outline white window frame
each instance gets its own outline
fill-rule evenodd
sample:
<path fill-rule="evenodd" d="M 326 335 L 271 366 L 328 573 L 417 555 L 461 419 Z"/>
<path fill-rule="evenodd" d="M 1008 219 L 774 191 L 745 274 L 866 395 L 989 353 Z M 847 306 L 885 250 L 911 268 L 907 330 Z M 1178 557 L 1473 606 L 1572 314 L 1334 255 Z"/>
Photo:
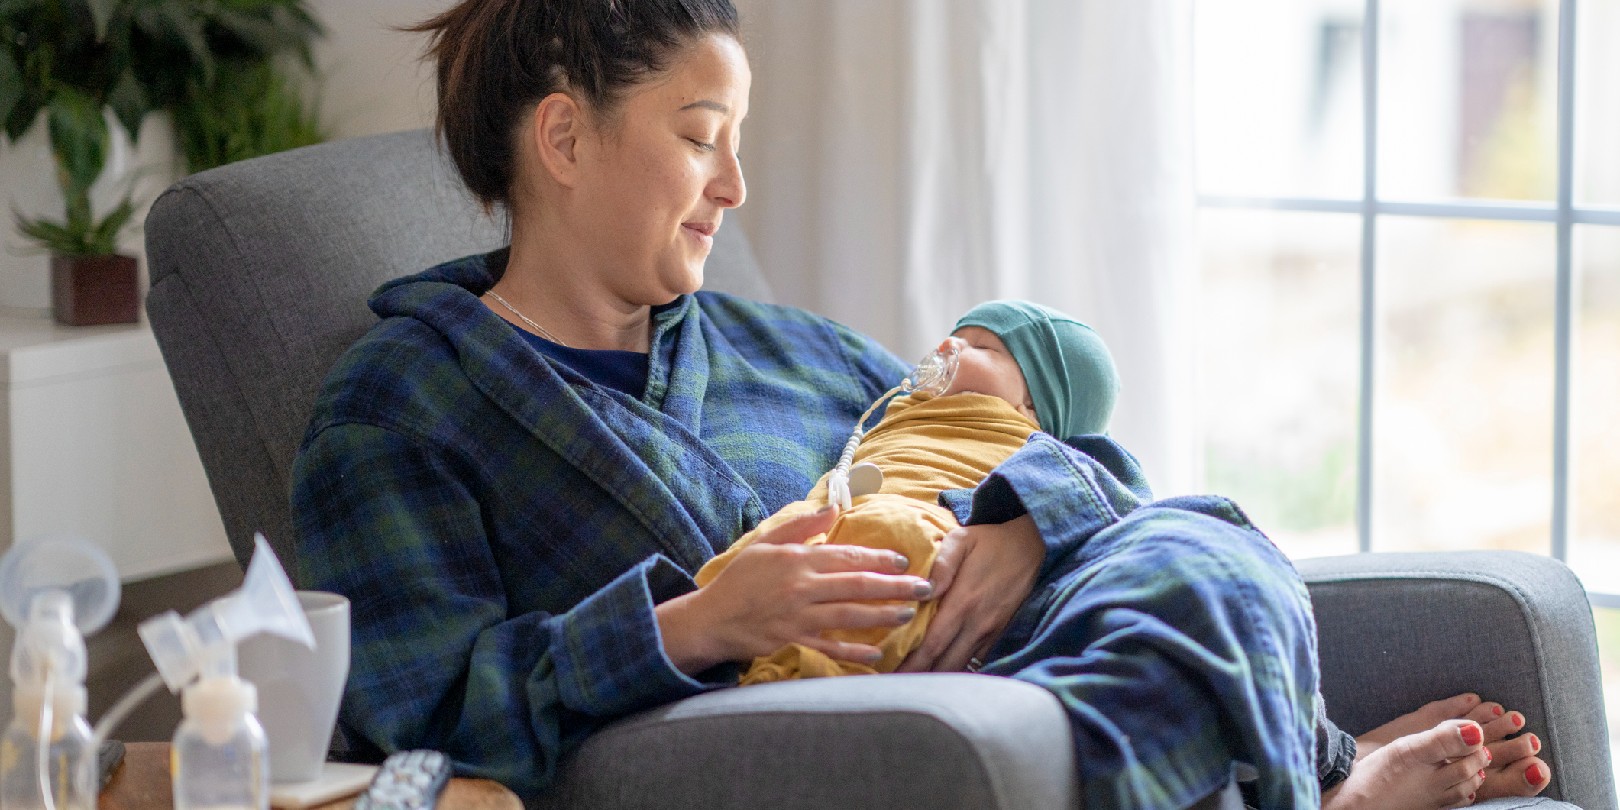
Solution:
<path fill-rule="evenodd" d="M 1551 556 L 1567 563 L 1569 538 L 1571 376 L 1574 290 L 1572 244 L 1574 225 L 1620 226 L 1620 208 L 1573 205 L 1577 0 L 1560 0 L 1558 10 L 1557 105 L 1557 190 L 1553 203 L 1480 200 L 1402 201 L 1379 198 L 1378 167 L 1380 0 L 1365 0 L 1362 34 L 1363 84 L 1363 183 L 1361 199 L 1332 198 L 1199 195 L 1200 208 L 1358 214 L 1361 219 L 1360 264 L 1361 298 L 1356 520 L 1359 551 L 1371 550 L 1374 399 L 1377 324 L 1376 251 L 1377 229 L 1382 216 L 1552 223 L 1556 232 L 1556 259 L 1554 324 L 1555 335 L 1552 478 Z M 1594 607 L 1620 608 L 1620 594 L 1588 593 Z"/>

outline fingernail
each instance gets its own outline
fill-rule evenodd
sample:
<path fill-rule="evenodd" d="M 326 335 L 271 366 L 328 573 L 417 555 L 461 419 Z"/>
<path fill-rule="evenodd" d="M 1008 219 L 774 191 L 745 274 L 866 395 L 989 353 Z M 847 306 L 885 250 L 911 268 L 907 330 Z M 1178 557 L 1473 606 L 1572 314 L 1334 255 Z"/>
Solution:
<path fill-rule="evenodd" d="M 1483 733 L 1481 727 L 1474 723 L 1468 723 L 1461 727 L 1459 732 L 1462 740 L 1467 745 L 1472 746 L 1480 744 L 1483 738 Z"/>
<path fill-rule="evenodd" d="M 1548 779 L 1548 775 L 1540 764 L 1534 764 L 1526 770 L 1526 780 L 1530 785 L 1538 787 L 1545 783 Z"/>
<path fill-rule="evenodd" d="M 903 624 L 913 619 L 916 615 L 916 610 L 912 608 L 903 608 L 896 613 L 897 624 Z"/>
<path fill-rule="evenodd" d="M 813 514 L 813 516 L 818 517 L 828 514 L 835 510 L 835 506 L 829 503 L 818 509 Z"/>
<path fill-rule="evenodd" d="M 894 556 L 894 564 L 898 569 L 903 571 L 909 569 L 909 559 L 903 554 L 896 553 Z"/>
<path fill-rule="evenodd" d="M 932 583 L 926 580 L 920 580 L 914 587 L 914 593 L 917 599 L 926 599 L 932 595 L 934 589 Z"/>
<path fill-rule="evenodd" d="M 1532 753 L 1538 753 L 1541 749 L 1541 744 L 1538 737 L 1533 734 L 1529 735 Z"/>
<path fill-rule="evenodd" d="M 881 661 L 883 656 L 881 650 L 874 650 L 863 657 L 868 664 L 875 665 Z"/>
<path fill-rule="evenodd" d="M 1525 722 L 1525 719 L 1523 715 L 1517 712 L 1512 712 L 1511 723 L 1515 728 L 1519 728 L 1523 726 Z"/>

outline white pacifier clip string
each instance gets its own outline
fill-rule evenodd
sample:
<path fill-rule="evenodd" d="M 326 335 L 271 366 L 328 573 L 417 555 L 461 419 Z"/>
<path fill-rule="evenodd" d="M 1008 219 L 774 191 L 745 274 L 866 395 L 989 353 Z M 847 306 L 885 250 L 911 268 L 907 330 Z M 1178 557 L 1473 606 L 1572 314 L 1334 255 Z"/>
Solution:
<path fill-rule="evenodd" d="M 912 390 L 912 381 L 907 377 L 900 384 L 883 395 L 870 406 L 857 421 L 835 467 L 830 473 L 828 481 L 828 503 L 840 510 L 851 508 L 853 495 L 849 485 L 849 475 L 855 453 L 866 432 L 865 423 L 880 407 L 899 394 L 908 393 Z"/>

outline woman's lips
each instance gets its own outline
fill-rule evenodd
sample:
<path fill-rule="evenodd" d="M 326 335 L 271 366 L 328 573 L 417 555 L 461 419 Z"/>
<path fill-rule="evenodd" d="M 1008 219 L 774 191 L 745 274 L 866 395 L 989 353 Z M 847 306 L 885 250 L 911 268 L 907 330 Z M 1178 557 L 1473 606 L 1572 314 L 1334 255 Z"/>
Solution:
<path fill-rule="evenodd" d="M 694 222 L 689 222 L 682 225 L 683 229 L 707 247 L 713 244 L 713 235 L 718 227 L 718 223 Z"/>

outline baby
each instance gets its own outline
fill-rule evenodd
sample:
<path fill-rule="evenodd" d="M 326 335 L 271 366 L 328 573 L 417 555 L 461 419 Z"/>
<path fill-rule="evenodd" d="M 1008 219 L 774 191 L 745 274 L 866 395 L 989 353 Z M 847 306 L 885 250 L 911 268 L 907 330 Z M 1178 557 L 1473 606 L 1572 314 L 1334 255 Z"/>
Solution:
<path fill-rule="evenodd" d="M 940 540 L 958 525 L 952 513 L 936 502 L 941 491 L 975 487 L 1040 429 L 1061 438 L 1105 432 L 1120 386 L 1112 358 L 1100 337 L 1091 328 L 1059 312 L 1030 302 L 1001 300 L 981 304 L 964 315 L 938 349 L 941 354 L 956 356 L 956 372 L 944 394 L 915 393 L 892 402 L 882 420 L 865 435 L 852 460 L 874 464 L 883 472 L 880 490 L 855 498 L 852 507 L 841 512 L 829 531 L 806 542 L 861 545 L 896 550 L 912 563 L 907 573 L 926 578 Z M 883 657 L 873 666 L 838 660 L 801 645 L 788 645 L 770 656 L 756 659 L 741 679 L 746 684 L 809 677 L 893 671 L 920 642 L 938 603 L 922 602 L 914 619 L 899 627 L 833 632 L 834 637 L 879 646 Z M 705 586 L 758 534 L 793 517 L 828 504 L 828 476 L 823 476 L 805 500 L 784 507 L 703 567 L 695 580 Z"/>

